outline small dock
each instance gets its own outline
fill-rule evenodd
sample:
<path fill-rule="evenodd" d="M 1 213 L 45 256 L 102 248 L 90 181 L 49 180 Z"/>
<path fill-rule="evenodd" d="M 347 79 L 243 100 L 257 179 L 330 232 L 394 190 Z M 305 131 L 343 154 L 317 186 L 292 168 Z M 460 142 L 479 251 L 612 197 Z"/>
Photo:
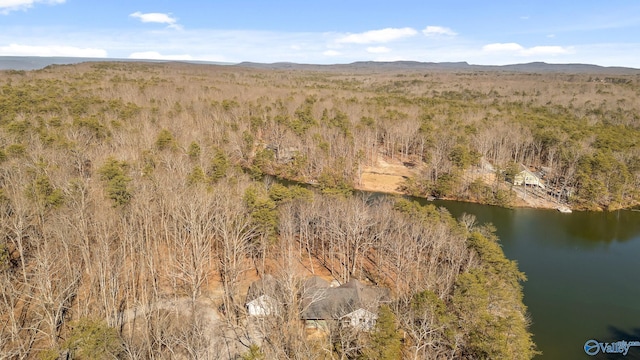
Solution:
<path fill-rule="evenodd" d="M 560 212 L 563 213 L 572 213 L 572 210 L 567 206 L 560 206 L 556 209 Z"/>

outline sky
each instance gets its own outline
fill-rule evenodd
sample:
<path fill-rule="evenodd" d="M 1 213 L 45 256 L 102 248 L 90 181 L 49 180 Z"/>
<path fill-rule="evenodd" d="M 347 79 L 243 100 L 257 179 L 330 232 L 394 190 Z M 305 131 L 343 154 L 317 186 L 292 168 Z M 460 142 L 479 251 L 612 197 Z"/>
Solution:
<path fill-rule="evenodd" d="M 550 63 L 579 63 L 640 68 L 640 0 L 585 0 L 575 1 L 519 0 L 501 1 L 441 0 L 200 0 L 0 0 L 0 56 L 55 56 L 179 60 L 197 60 L 235 63 L 245 61 L 268 63 L 285 62 L 316 64 L 339 64 L 360 61 L 387 61 L 408 60 L 426 62 L 467 62 L 471 64 L 498 65 L 543 61 Z"/>

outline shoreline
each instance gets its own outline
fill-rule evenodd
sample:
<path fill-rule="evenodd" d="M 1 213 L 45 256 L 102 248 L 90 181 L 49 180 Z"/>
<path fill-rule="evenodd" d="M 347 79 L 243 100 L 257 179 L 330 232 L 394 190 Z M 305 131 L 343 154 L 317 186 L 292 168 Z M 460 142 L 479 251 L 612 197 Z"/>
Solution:
<path fill-rule="evenodd" d="M 360 169 L 359 174 L 354 182 L 354 189 L 361 191 L 377 192 L 395 195 L 414 196 L 405 192 L 398 190 L 405 180 L 414 177 L 419 176 L 421 165 L 408 166 L 399 159 L 391 159 L 379 153 L 373 164 L 363 165 Z M 575 211 L 591 211 L 600 212 L 622 210 L 631 210 L 638 208 L 638 204 L 631 204 L 625 207 L 614 203 L 606 207 L 594 205 L 588 206 L 577 204 L 570 204 L 538 195 L 523 188 L 504 182 L 504 188 L 515 193 L 516 200 L 507 206 L 494 205 L 509 208 L 523 208 L 556 210 L 566 214 Z M 467 171 L 464 175 L 472 179 L 480 179 L 486 184 L 492 184 L 495 180 L 495 168 L 489 163 L 483 160 L 481 165 Z M 491 205 L 487 203 L 462 197 L 449 196 L 441 199 L 448 200 Z M 427 199 L 425 195 L 416 197 Z"/>
<path fill-rule="evenodd" d="M 540 210 L 551 210 L 560 211 L 560 208 L 566 208 L 572 211 L 587 212 L 611 212 L 620 210 L 629 211 L 640 212 L 640 210 L 632 207 L 606 208 L 599 207 L 596 209 L 587 209 L 579 207 L 573 207 L 568 204 L 547 204 L 538 206 L 528 203 L 520 198 L 514 204 L 507 206 L 495 205 L 474 200 L 454 197 L 444 197 L 440 198 L 435 198 L 435 200 L 453 201 L 462 202 L 507 208 L 535 209 Z M 407 196 L 417 198 L 428 200 L 428 197 L 415 195 L 410 194 L 396 190 L 391 191 L 372 188 L 373 187 L 354 186 L 354 190 L 360 191 L 393 195 Z"/>
<path fill-rule="evenodd" d="M 569 213 L 577 211 L 582 212 L 588 211 L 595 212 L 611 212 L 621 210 L 640 212 L 640 210 L 633 207 L 603 208 L 602 207 L 594 208 L 574 207 L 569 204 L 555 203 L 543 199 L 539 199 L 535 202 L 527 201 L 518 195 L 521 195 L 516 191 L 517 200 L 508 206 L 497 205 L 475 200 L 458 197 L 449 196 L 440 198 L 434 198 L 433 200 L 455 201 L 462 202 L 507 208 L 513 208 L 545 210 L 552 210 L 565 213 Z M 353 190 L 356 191 L 401 196 L 405 196 L 423 199 L 430 201 L 428 196 L 416 195 L 397 190 L 397 186 L 392 187 L 388 184 L 380 186 L 371 185 L 376 182 L 369 182 L 369 186 L 360 184 L 361 185 L 353 184 Z M 291 179 L 272 174 L 265 174 L 271 176 L 281 181 L 295 183 L 316 188 L 318 184 L 314 182 Z M 388 174 L 376 174 L 378 175 L 402 177 L 403 176 Z M 566 209 L 570 211 L 563 211 L 560 209 Z"/>
<path fill-rule="evenodd" d="M 490 204 L 479 201 L 468 199 L 451 197 L 434 198 L 434 200 L 454 201 L 491 206 L 496 206 L 506 208 L 524 208 L 546 210 L 558 210 L 558 208 L 565 205 L 560 205 L 560 204 L 555 207 L 549 206 L 536 206 L 529 204 L 525 202 L 517 202 L 517 203 L 507 207 L 503 206 Z M 406 196 L 428 200 L 428 197 L 416 195 L 414 195 L 396 190 L 391 191 L 387 190 L 383 190 L 367 187 L 358 186 L 354 186 L 354 190 L 359 191 L 391 195 L 395 195 Z"/>
<path fill-rule="evenodd" d="M 550 210 L 560 211 L 560 208 L 566 208 L 572 211 L 576 211 L 583 212 L 587 211 L 596 212 L 611 212 L 620 210 L 640 212 L 640 209 L 634 208 L 634 206 L 626 207 L 604 208 L 600 207 L 596 208 L 585 208 L 569 204 L 553 203 L 546 201 L 533 204 L 524 200 L 518 196 L 515 203 L 508 206 L 495 205 L 475 200 L 448 196 L 449 197 L 436 198 L 435 200 L 455 201 L 507 208 L 520 208 L 527 209 Z M 354 185 L 354 190 L 368 192 L 395 195 L 407 196 L 424 199 L 429 199 L 425 196 L 414 195 L 400 191 L 396 189 L 391 190 L 370 186 Z M 314 184 L 304 183 L 307 184 L 312 185 Z"/>

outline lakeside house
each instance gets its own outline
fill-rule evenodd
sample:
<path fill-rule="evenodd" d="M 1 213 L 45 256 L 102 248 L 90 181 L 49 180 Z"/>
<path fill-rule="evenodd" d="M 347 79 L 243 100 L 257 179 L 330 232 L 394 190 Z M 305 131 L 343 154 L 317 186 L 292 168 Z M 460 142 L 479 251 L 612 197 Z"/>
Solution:
<path fill-rule="evenodd" d="M 303 298 L 303 305 L 302 318 L 307 328 L 328 329 L 328 321 L 337 321 L 343 326 L 347 325 L 360 330 L 368 331 L 374 327 L 378 317 L 377 312 L 381 303 L 388 302 L 390 298 L 388 289 L 364 285 L 360 281 L 353 279 L 346 283 L 336 287 L 330 287 L 316 279 L 312 278 L 306 282 L 313 281 L 308 287 L 309 291 Z"/>
<path fill-rule="evenodd" d="M 531 171 L 523 165 L 521 165 L 521 171 L 514 176 L 513 184 L 517 186 L 525 185 L 526 186 L 536 186 L 542 188 L 540 189 L 545 189 L 545 185 L 542 180 L 540 176 L 535 173 Z"/>
<path fill-rule="evenodd" d="M 369 331 L 376 325 L 378 309 L 381 303 L 390 302 L 390 294 L 389 289 L 363 285 L 360 281 L 353 279 L 346 283 L 338 286 L 334 286 L 317 275 L 306 280 L 302 285 L 300 296 L 302 308 L 301 313 L 301 318 L 307 328 L 325 330 L 329 329 L 329 323 L 333 321 L 342 326 L 349 326 L 362 331 Z M 279 313 L 279 305 L 275 298 L 276 280 L 270 275 L 266 275 L 261 279 L 256 281 L 251 284 L 248 291 L 245 306 L 249 316 L 256 317 L 275 315 Z"/>

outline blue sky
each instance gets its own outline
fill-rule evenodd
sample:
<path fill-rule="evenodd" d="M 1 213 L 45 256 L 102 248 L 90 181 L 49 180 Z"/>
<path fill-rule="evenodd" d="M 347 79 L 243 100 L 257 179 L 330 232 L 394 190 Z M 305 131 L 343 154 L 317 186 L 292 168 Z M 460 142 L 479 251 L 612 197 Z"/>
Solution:
<path fill-rule="evenodd" d="M 209 0 L 159 0 L 153 1 L 133 0 L 93 1 L 85 0 L 0 0 L 0 56 L 66 56 L 220 61 L 291 62 L 325 64 L 372 60 L 377 61 L 410 60 L 430 62 L 465 61 L 474 64 L 506 64 L 542 61 L 553 63 L 587 63 L 608 66 L 627 66 L 640 68 L 640 0 L 578 1 L 512 1 L 323 0 Z"/>

